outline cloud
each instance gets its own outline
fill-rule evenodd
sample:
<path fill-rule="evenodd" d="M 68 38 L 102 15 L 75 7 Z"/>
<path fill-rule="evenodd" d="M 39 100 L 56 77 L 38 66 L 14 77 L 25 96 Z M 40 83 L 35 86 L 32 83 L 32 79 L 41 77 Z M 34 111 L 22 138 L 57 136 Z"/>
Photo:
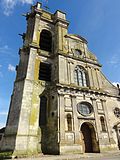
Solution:
<path fill-rule="evenodd" d="M 120 50 L 117 51 L 113 53 L 117 53 L 112 55 L 114 56 L 111 56 L 109 60 L 108 59 L 107 63 L 115 67 L 119 66 L 120 64 Z"/>
<path fill-rule="evenodd" d="M 112 84 L 117 87 L 117 85 L 118 83 L 120 87 L 120 82 L 113 82 Z"/>
<path fill-rule="evenodd" d="M 3 75 L 2 72 L 0 71 L 0 76 L 2 79 Z M 2 65 L 0 63 L 0 68 L 1 70 Z"/>
<path fill-rule="evenodd" d="M 13 49 L 12 49 L 7 45 L 2 45 L 4 46 L 0 46 L 0 54 L 6 54 L 12 57 L 16 57 L 16 55 L 14 53 Z"/>
<path fill-rule="evenodd" d="M 6 123 L 8 113 L 9 107 L 10 97 L 6 96 L 6 97 L 0 95 L 0 128 L 4 127 Z"/>
<path fill-rule="evenodd" d="M 0 96 L 0 112 L 1 112 L 8 109 L 9 105 L 10 97 L 4 97 Z"/>
<path fill-rule="evenodd" d="M 5 123 L 0 123 L 0 128 L 1 128 L 5 127 Z"/>
<path fill-rule="evenodd" d="M 15 72 L 15 67 L 13 65 L 9 64 L 8 67 L 8 71 Z"/>
<path fill-rule="evenodd" d="M 1 116 L 5 116 L 9 113 L 7 112 L 4 111 L 0 112 L 0 116 L 3 115 Z"/>
<path fill-rule="evenodd" d="M 86 30 L 88 30 L 89 27 L 89 32 L 95 32 L 97 30 L 101 29 L 103 25 L 106 18 L 106 9 L 105 9 L 107 5 L 108 4 L 104 1 L 102 1 L 96 0 L 98 1 L 92 0 L 94 1 L 89 1 L 82 7 L 85 7 L 86 13 L 84 16 L 87 21 L 86 20 L 82 22 L 86 24 L 83 25 L 87 26 Z M 89 16 L 89 20 L 88 18 Z"/>
<path fill-rule="evenodd" d="M 20 2 L 24 3 L 22 4 L 28 3 L 26 4 L 31 4 L 35 1 L 33 0 L 20 0 Z"/>
<path fill-rule="evenodd" d="M 9 16 L 12 12 L 13 9 L 16 4 L 16 1 L 14 0 L 4 0 L 2 1 L 2 5 L 4 12 L 3 11 L 4 15 Z"/>
<path fill-rule="evenodd" d="M 12 14 L 13 11 L 15 6 L 20 3 L 23 4 L 31 4 L 35 1 L 33 0 L 3 0 L 1 3 L 2 7 L 4 11 L 3 10 L 4 15 L 9 16 L 11 14 Z"/>
<path fill-rule="evenodd" d="M 3 74 L 0 70 L 0 76 L 2 79 L 3 75 Z"/>
<path fill-rule="evenodd" d="M 5 54 L 10 52 L 12 50 L 7 46 L 9 45 L 2 45 L 4 46 L 0 46 L 0 53 L 5 53 Z"/>
<path fill-rule="evenodd" d="M 9 48 L 8 49 L 8 45 L 3 45 L 5 46 L 0 46 L 0 53 L 4 53 L 8 52 Z"/>
<path fill-rule="evenodd" d="M 119 61 L 118 57 L 116 56 L 118 55 L 113 55 L 115 56 L 112 56 L 110 60 L 108 62 L 109 64 L 113 64 L 113 65 L 118 63 Z"/>

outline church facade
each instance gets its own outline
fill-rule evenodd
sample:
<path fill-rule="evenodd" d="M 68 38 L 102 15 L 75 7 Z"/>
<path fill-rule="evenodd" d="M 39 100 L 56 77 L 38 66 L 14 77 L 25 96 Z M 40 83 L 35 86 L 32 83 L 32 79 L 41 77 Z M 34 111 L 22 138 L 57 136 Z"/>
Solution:
<path fill-rule="evenodd" d="M 112 150 L 118 150 L 120 146 L 120 97 L 118 88 L 112 85 L 112 83 L 108 81 L 101 71 L 101 67 L 95 55 L 89 51 L 86 39 L 78 35 L 68 33 L 68 27 L 69 23 L 66 19 L 66 14 L 58 10 L 53 14 L 41 8 L 41 3 L 38 3 L 31 8 L 31 12 L 26 14 L 27 26 L 27 30 L 23 37 L 23 47 L 19 49 L 20 60 L 19 64 L 16 68 L 17 73 L 10 105 L 10 107 L 5 132 L 1 141 L 0 152 L 9 151 L 13 153 L 13 155 L 24 155 L 40 153 L 56 154 L 71 153 L 102 152 Z"/>

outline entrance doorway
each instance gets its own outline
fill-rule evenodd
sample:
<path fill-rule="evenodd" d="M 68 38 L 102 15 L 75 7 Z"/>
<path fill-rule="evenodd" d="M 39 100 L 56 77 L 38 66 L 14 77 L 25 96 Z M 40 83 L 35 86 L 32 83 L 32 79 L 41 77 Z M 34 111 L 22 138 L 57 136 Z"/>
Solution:
<path fill-rule="evenodd" d="M 82 139 L 83 148 L 83 152 L 88 153 L 99 152 L 99 145 L 96 139 L 96 136 L 95 131 L 93 125 L 92 125 L 89 123 L 83 123 L 81 127 Z"/>
<path fill-rule="evenodd" d="M 120 123 L 119 123 L 113 127 L 115 129 L 117 140 L 119 151 L 120 149 Z"/>

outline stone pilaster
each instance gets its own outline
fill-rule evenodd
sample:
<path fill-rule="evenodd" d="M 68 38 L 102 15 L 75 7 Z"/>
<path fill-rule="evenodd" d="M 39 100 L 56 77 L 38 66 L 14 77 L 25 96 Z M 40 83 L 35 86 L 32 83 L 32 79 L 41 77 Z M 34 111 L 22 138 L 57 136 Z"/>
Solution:
<path fill-rule="evenodd" d="M 109 120 L 108 113 L 106 105 L 106 100 L 100 100 L 102 101 L 103 109 L 104 107 L 105 118 L 107 126 L 108 133 L 109 139 L 110 143 L 113 138 L 112 137 L 112 132 Z"/>
<path fill-rule="evenodd" d="M 60 51 L 64 52 L 62 53 L 67 53 L 67 50 L 65 46 L 66 46 L 66 40 L 64 36 L 66 35 L 68 31 L 67 32 L 68 24 L 69 24 L 67 20 L 66 19 L 65 13 L 64 13 L 60 11 L 56 11 L 55 14 L 55 20 L 54 18 L 55 23 L 55 27 L 56 33 L 57 33 L 55 38 L 57 43 L 55 45 L 57 46 L 55 47 L 57 52 Z"/>
<path fill-rule="evenodd" d="M 66 75 L 65 76 L 66 71 L 65 73 L 66 68 L 64 68 L 65 66 L 65 60 L 63 56 L 59 56 L 59 83 L 65 84 L 63 83 L 65 83 L 65 79 Z M 63 68 L 63 66 L 64 66 L 64 67 Z"/>
<path fill-rule="evenodd" d="M 90 67 L 88 67 L 88 72 L 89 80 L 90 88 L 93 88 L 94 85 L 93 82 L 92 72 Z"/>
<path fill-rule="evenodd" d="M 96 128 L 98 139 L 100 138 L 100 120 L 99 119 L 97 106 L 96 99 L 95 98 L 91 98 L 93 105 L 94 109 L 94 113 L 96 124 Z"/>
<path fill-rule="evenodd" d="M 74 84 L 74 66 L 73 62 L 70 62 L 70 84 Z"/>
<path fill-rule="evenodd" d="M 65 141 L 65 115 L 64 102 L 64 95 L 60 94 L 59 97 L 59 105 L 58 103 L 59 107 L 59 132 L 60 136 L 59 141 L 60 139 L 60 144 L 64 143 Z"/>
<path fill-rule="evenodd" d="M 32 43 L 36 44 L 38 47 L 39 45 L 40 36 L 39 27 L 40 15 L 38 14 L 36 14 L 35 19 L 35 23 L 33 35 L 33 39 Z"/>
<path fill-rule="evenodd" d="M 67 71 L 68 83 L 69 85 L 71 82 L 71 65 L 69 61 L 67 61 Z"/>
<path fill-rule="evenodd" d="M 72 101 L 73 115 L 73 120 L 74 128 L 73 126 L 74 130 L 75 138 L 74 140 L 75 144 L 79 144 L 80 142 L 79 131 L 79 127 L 77 115 L 76 102 L 76 97 L 74 96 L 72 96 Z"/>
<path fill-rule="evenodd" d="M 99 69 L 96 69 L 97 78 L 99 86 L 99 88 L 102 88 L 102 79 L 101 78 Z"/>
<path fill-rule="evenodd" d="M 92 73 L 94 85 L 95 90 L 96 89 L 98 89 L 98 83 L 97 78 L 96 71 L 93 67 L 92 69 Z"/>

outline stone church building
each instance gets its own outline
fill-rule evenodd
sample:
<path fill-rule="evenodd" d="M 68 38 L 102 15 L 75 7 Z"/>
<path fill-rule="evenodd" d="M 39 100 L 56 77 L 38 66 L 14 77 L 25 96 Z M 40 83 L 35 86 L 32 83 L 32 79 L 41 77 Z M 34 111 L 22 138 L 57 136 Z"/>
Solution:
<path fill-rule="evenodd" d="M 31 8 L 31 12 L 26 14 L 27 27 L 26 33 L 23 34 L 23 45 L 19 52 L 20 60 L 19 64 L 16 68 L 17 73 L 14 85 L 6 127 L 4 135 L 2 138 L 1 143 L 0 152 L 7 151 L 13 152 L 13 155 L 24 155 L 41 153 L 54 154 L 73 153 L 96 152 L 102 152 L 112 150 L 118 150 L 120 147 L 120 97 L 119 88 L 113 86 L 111 82 L 105 77 L 101 71 L 101 67 L 95 55 L 89 51 L 87 44 L 87 40 L 79 35 L 75 34 L 68 34 L 68 27 L 69 23 L 66 19 L 66 14 L 63 12 L 58 10 L 53 14 L 41 8 L 41 3 L 38 3 Z"/>

